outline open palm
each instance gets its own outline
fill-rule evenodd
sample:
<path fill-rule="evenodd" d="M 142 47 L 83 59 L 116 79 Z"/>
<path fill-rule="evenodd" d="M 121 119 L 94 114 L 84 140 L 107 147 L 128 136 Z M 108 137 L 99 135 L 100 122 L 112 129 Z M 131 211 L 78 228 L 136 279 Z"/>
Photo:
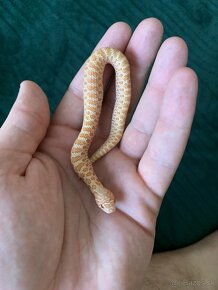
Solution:
<path fill-rule="evenodd" d="M 146 19 L 139 24 L 132 36 L 129 26 L 124 23 L 116 23 L 110 27 L 99 43 L 98 47 L 115 47 L 124 52 L 130 61 L 132 82 L 132 102 L 128 124 L 119 147 L 115 148 L 95 164 L 95 170 L 103 184 L 113 192 L 116 198 L 117 211 L 110 215 L 103 213 L 96 205 L 93 197 L 83 182 L 77 178 L 70 163 L 70 151 L 81 127 L 83 114 L 82 84 L 83 74 L 83 66 L 75 77 L 50 122 L 48 102 L 42 90 L 33 82 L 27 81 L 22 83 L 17 99 L 8 117 L 0 130 L 0 261 L 0 289 L 41 289 L 62 290 L 81 289 L 138 289 L 142 287 L 146 269 L 150 261 L 153 247 L 155 231 L 155 223 L 163 197 L 171 181 L 183 154 L 189 135 L 195 108 L 197 88 L 197 79 L 194 72 L 186 67 L 187 57 L 187 48 L 183 40 L 177 37 L 168 38 L 159 49 L 162 36 L 162 26 L 157 19 Z M 91 148 L 92 153 L 104 141 L 109 131 L 111 115 L 115 98 L 113 76 L 111 67 L 106 67 L 104 81 L 106 90 L 98 132 Z M 155 58 L 155 62 L 145 90 L 143 88 L 149 68 Z"/>

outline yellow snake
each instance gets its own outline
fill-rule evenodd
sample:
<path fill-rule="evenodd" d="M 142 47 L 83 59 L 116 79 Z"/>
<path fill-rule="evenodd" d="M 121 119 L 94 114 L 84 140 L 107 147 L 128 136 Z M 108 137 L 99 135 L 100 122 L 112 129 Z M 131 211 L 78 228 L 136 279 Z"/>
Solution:
<path fill-rule="evenodd" d="M 111 213 L 115 211 L 115 199 L 113 193 L 104 187 L 96 175 L 93 168 L 93 163 L 107 153 L 118 144 L 122 136 L 124 130 L 126 118 L 131 98 L 131 87 L 129 62 L 122 52 L 116 49 L 107 47 L 98 49 L 92 53 L 85 63 L 84 76 L 83 99 L 84 97 L 84 114 L 82 127 L 78 136 L 73 145 L 71 152 L 71 162 L 77 175 L 84 181 L 94 195 L 97 204 L 105 213 Z M 99 149 L 89 158 L 88 153 L 89 148 L 95 134 L 98 124 L 101 111 L 103 96 L 103 74 L 105 66 L 108 62 L 110 64 L 115 68 L 116 84 L 116 99 L 112 116 L 110 133 L 107 139 Z"/>

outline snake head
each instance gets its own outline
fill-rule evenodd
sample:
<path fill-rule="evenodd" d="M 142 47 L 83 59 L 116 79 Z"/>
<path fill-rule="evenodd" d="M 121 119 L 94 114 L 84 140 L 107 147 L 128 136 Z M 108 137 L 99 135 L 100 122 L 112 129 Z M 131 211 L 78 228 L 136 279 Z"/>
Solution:
<path fill-rule="evenodd" d="M 103 188 L 102 187 L 100 192 L 99 190 L 96 195 L 95 193 L 95 199 L 97 204 L 99 208 L 101 208 L 104 212 L 109 214 L 115 212 L 116 209 L 115 204 L 115 199 L 113 193 L 107 189 Z"/>

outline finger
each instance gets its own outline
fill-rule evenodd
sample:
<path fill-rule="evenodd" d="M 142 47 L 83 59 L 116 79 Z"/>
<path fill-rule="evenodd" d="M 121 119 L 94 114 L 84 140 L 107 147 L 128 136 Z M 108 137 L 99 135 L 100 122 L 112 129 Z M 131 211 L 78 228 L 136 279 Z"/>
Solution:
<path fill-rule="evenodd" d="M 147 149 L 141 159 L 138 168 L 140 174 L 150 189 L 159 196 L 163 196 L 167 189 L 173 177 L 181 159 L 185 149 L 190 132 L 195 109 L 197 90 L 197 76 L 190 68 L 181 68 L 174 74 L 167 87 L 161 109 L 160 115 L 149 143 Z"/>
<path fill-rule="evenodd" d="M 131 38 L 125 51 L 125 54 L 130 64 L 131 84 L 131 103 L 129 111 L 129 115 L 131 115 L 140 95 L 144 85 L 149 68 L 154 60 L 154 59 L 159 48 L 163 33 L 163 29 L 162 25 L 158 19 L 153 18 L 149 18 L 144 20 L 138 25 L 133 34 Z M 111 122 L 110 122 L 113 110 L 116 97 L 115 90 L 115 79 L 111 84 L 104 99 L 101 118 L 99 124 L 98 137 L 101 137 L 103 139 L 108 135 L 110 128 Z"/>
<path fill-rule="evenodd" d="M 83 87 L 83 77 L 84 65 L 83 65 L 71 83 L 65 95 L 57 109 L 53 119 L 53 123 L 70 127 L 77 130 L 81 129 L 83 114 L 83 95 L 82 91 Z M 95 49 L 102 47 L 111 47 L 116 48 L 122 51 L 125 49 L 131 35 L 131 30 L 127 23 L 119 22 L 112 25 L 107 31 L 96 47 Z M 105 71 L 104 77 L 104 81 L 105 87 L 112 73 L 112 69 L 107 67 Z"/>
<path fill-rule="evenodd" d="M 166 40 L 162 45 L 158 53 L 146 87 L 140 100 L 132 119 L 125 132 L 120 146 L 121 150 L 129 156 L 137 160 L 141 158 L 146 148 L 155 126 L 160 110 L 162 104 L 162 100 L 170 79 L 173 74 L 180 68 L 185 66 L 187 62 L 188 53 L 186 44 L 183 40 L 177 37 L 173 37 Z"/>
<path fill-rule="evenodd" d="M 150 68 L 156 56 L 158 50 L 160 46 L 163 35 L 163 27 L 161 23 L 158 19 L 154 18 L 149 18 L 142 21 L 138 26 L 130 41 L 128 46 L 125 52 L 125 54 L 129 60 L 131 69 L 132 83 L 132 99 L 130 107 L 129 114 L 131 116 L 141 94 L 144 87 L 146 78 Z"/>
<path fill-rule="evenodd" d="M 16 100 L 8 116 L 0 130 L 0 152 L 1 172 L 23 173 L 33 154 L 45 135 L 49 124 L 50 114 L 48 102 L 46 96 L 38 85 L 30 81 L 25 81 L 21 83 L 19 92 Z"/>

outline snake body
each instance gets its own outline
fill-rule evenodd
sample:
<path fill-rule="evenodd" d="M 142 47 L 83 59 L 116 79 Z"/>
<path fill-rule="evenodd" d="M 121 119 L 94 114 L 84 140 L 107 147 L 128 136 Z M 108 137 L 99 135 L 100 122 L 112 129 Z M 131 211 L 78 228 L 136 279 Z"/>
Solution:
<path fill-rule="evenodd" d="M 127 114 L 131 97 L 131 88 L 129 63 L 126 57 L 119 50 L 112 48 L 100 48 L 93 52 L 86 62 L 84 72 L 84 86 L 83 90 L 84 106 L 84 114 L 82 127 L 80 132 L 72 147 L 71 154 L 71 162 L 77 175 L 83 180 L 90 189 L 94 196 L 97 204 L 104 212 L 111 213 L 115 211 L 115 199 L 113 193 L 104 187 L 96 175 L 93 168 L 93 164 L 95 161 L 103 156 L 119 143 L 123 133 Z M 110 64 L 115 68 L 116 84 L 116 99 L 112 116 L 110 133 L 107 139 L 99 149 L 89 158 L 88 151 L 95 134 L 98 124 L 101 111 L 103 96 L 103 74 L 105 66 L 108 62 Z"/>

